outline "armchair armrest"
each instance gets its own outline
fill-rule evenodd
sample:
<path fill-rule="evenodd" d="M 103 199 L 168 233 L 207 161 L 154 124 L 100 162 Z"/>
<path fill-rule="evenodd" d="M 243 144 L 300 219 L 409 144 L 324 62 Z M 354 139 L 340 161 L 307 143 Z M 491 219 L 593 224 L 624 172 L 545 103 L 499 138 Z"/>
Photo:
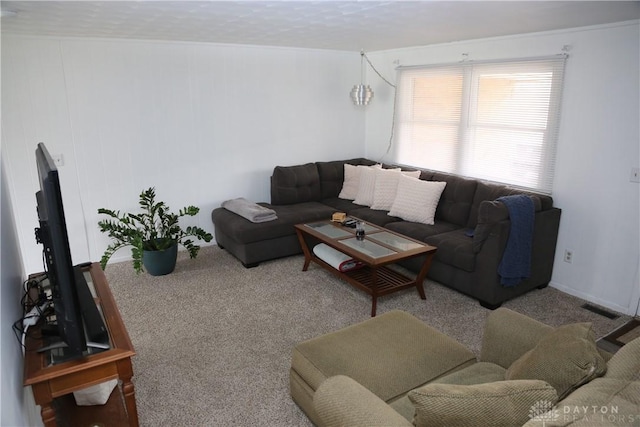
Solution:
<path fill-rule="evenodd" d="M 505 308 L 498 308 L 489 314 L 485 324 L 479 361 L 498 364 L 506 369 L 517 359 L 535 346 L 542 337 L 553 330 L 553 328 L 529 317 Z"/>
<path fill-rule="evenodd" d="M 324 381 L 316 391 L 313 400 L 315 410 L 322 422 L 322 426 L 332 427 L 347 426 L 352 427 L 413 426 L 410 422 L 393 409 L 385 402 L 350 377 L 339 375 L 331 377 Z"/>

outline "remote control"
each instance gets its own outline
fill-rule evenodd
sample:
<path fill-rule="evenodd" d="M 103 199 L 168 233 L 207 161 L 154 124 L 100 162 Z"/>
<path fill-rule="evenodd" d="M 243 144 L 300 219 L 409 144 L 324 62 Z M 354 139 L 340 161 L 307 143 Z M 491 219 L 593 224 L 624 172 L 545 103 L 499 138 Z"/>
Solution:
<path fill-rule="evenodd" d="M 353 219 L 347 219 L 343 224 L 344 226 L 352 228 L 355 228 L 356 226 L 357 221 Z"/>

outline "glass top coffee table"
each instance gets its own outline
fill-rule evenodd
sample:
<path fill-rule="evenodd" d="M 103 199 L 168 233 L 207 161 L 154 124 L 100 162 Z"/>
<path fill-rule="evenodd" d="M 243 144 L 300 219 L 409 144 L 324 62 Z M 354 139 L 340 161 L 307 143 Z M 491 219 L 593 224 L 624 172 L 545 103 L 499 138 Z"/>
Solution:
<path fill-rule="evenodd" d="M 423 283 L 437 248 L 364 221 L 365 235 L 363 241 L 357 238 L 354 229 L 328 220 L 295 225 L 296 232 L 305 257 L 303 272 L 307 270 L 312 261 L 346 281 L 353 286 L 366 292 L 372 297 L 371 317 L 376 316 L 377 297 L 409 288 L 416 288 L 421 299 L 426 299 Z M 317 243 L 323 243 L 364 264 L 363 268 L 343 272 L 335 268 L 315 255 L 312 249 Z M 414 279 L 388 266 L 417 256 L 426 256 L 418 274 Z"/>

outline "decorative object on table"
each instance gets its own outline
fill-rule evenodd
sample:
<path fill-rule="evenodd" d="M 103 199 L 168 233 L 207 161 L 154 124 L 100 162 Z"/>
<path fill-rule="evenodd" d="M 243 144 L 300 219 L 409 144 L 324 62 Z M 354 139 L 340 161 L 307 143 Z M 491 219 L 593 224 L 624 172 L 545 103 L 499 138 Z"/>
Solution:
<path fill-rule="evenodd" d="M 313 251 L 316 256 L 333 267 L 342 272 L 350 271 L 364 267 L 363 263 L 354 259 L 343 253 L 323 243 L 313 246 Z"/>
<path fill-rule="evenodd" d="M 360 241 L 364 240 L 365 236 L 365 234 L 364 223 L 361 221 L 357 221 L 356 224 L 356 239 Z"/>
<path fill-rule="evenodd" d="M 346 219 L 346 213 L 342 212 L 336 212 L 332 214 L 332 216 L 331 221 L 334 222 L 343 223 Z"/>
<path fill-rule="evenodd" d="M 117 250 L 127 246 L 132 246 L 133 267 L 138 274 L 143 270 L 143 266 L 149 274 L 157 276 L 167 274 L 173 271 L 176 261 L 178 243 L 186 248 L 191 258 L 196 258 L 200 247 L 194 243 L 190 236 L 209 243 L 212 239 L 212 235 L 201 228 L 196 226 L 189 226 L 184 229 L 180 227 L 179 218 L 185 216 L 194 216 L 199 212 L 199 208 L 194 206 L 186 206 L 177 213 L 171 213 L 169 208 L 163 201 L 155 202 L 155 189 L 151 187 L 141 193 L 139 203 L 143 212 L 138 214 L 128 213 L 101 208 L 97 213 L 108 215 L 111 219 L 100 220 L 98 224 L 101 232 L 107 233 L 114 241 L 106 248 L 100 262 L 104 270 L 108 261 Z"/>

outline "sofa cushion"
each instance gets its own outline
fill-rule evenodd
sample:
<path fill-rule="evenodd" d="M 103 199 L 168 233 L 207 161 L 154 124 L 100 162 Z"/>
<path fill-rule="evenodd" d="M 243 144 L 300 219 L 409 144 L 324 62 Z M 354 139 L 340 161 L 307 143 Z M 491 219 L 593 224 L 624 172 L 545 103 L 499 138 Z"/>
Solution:
<path fill-rule="evenodd" d="M 389 210 L 389 215 L 399 217 L 407 221 L 417 222 L 429 225 L 433 225 L 437 206 L 446 185 L 446 182 L 425 181 L 407 176 L 400 176 L 398 183 L 396 196 Z"/>
<path fill-rule="evenodd" d="M 271 178 L 271 204 L 276 205 L 285 205 L 321 200 L 321 191 L 319 173 L 315 163 L 308 163 L 303 165 L 285 167 L 281 166 L 275 167 Z"/>
<path fill-rule="evenodd" d="M 434 329 L 408 313 L 394 310 L 343 329 L 308 340 L 295 346 L 292 359 L 292 368 L 309 386 L 312 390 L 316 390 L 325 379 L 335 375 L 344 375 L 349 376 L 379 397 L 386 401 L 400 396 L 408 391 L 440 376 L 475 362 L 475 355 L 458 342 Z"/>
<path fill-rule="evenodd" d="M 472 273 L 475 269 L 475 265 L 476 253 L 473 247 L 473 239 L 467 235 L 464 228 L 455 230 L 427 237 L 424 242 L 439 248 L 435 255 L 435 259 L 441 262 Z"/>
<path fill-rule="evenodd" d="M 359 206 L 358 208 L 348 212 L 350 216 L 358 218 L 380 226 L 386 227 L 391 224 L 397 222 L 403 222 L 400 218 L 388 215 L 388 211 L 384 210 L 375 210 L 370 208 Z"/>
<path fill-rule="evenodd" d="M 555 389 L 544 381 L 538 380 L 516 380 L 514 381 L 502 381 L 473 385 L 438 384 L 432 383 L 412 391 L 407 395 L 416 407 L 414 423 L 417 427 L 484 426 L 501 426 L 508 427 L 521 425 L 529 420 L 530 411 L 533 405 L 541 401 L 555 402 L 557 398 Z"/>
<path fill-rule="evenodd" d="M 333 208 L 338 212 L 343 212 L 349 214 L 353 211 L 357 209 L 362 209 L 363 207 L 354 203 L 350 200 L 338 198 L 338 197 L 324 199 L 322 199 L 321 202 L 322 203 Z"/>
<path fill-rule="evenodd" d="M 429 237 L 435 235 L 459 229 L 458 225 L 449 223 L 444 221 L 436 221 L 434 225 L 429 225 L 407 221 L 396 221 L 398 222 L 388 223 L 385 227 L 391 230 L 423 242 Z"/>
<path fill-rule="evenodd" d="M 478 362 L 460 370 L 441 377 L 433 381 L 433 383 L 465 385 L 480 384 L 504 380 L 506 369 L 496 364 L 488 362 Z"/>
<path fill-rule="evenodd" d="M 462 177 L 444 173 L 436 172 L 431 175 L 430 180 L 437 181 L 446 182 L 447 184 L 440 199 L 436 213 L 436 219 L 456 224 L 460 226 L 465 226 L 468 220 L 476 189 L 477 180 Z"/>
<path fill-rule="evenodd" d="M 576 323 L 559 327 L 543 337 L 532 350 L 528 351 L 518 359 L 508 368 L 505 376 L 506 380 L 525 379 L 538 379 L 546 381 L 556 389 L 559 397 L 561 399 L 578 387 L 605 373 L 606 369 L 606 363 L 597 349 L 592 328 L 590 323 Z"/>

